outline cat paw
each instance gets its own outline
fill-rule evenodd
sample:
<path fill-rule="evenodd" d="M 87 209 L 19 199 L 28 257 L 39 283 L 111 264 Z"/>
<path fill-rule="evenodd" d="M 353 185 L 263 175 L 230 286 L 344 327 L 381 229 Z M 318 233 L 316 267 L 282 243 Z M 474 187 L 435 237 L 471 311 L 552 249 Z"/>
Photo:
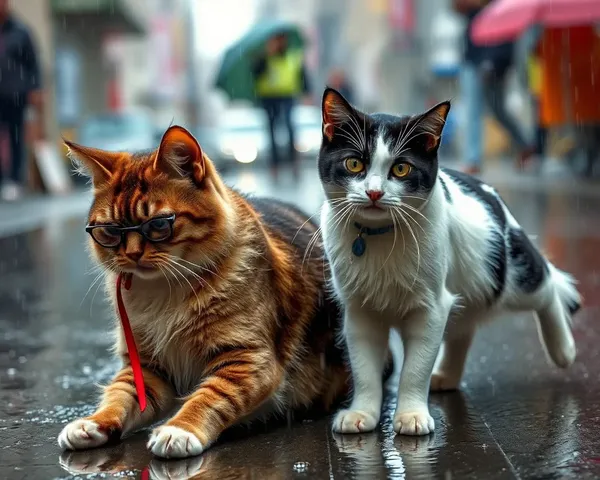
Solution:
<path fill-rule="evenodd" d="M 349 410 L 345 409 L 337 413 L 334 418 L 332 430 L 337 433 L 357 433 L 374 431 L 377 426 L 379 420 L 367 412 L 356 410 Z"/>
<path fill-rule="evenodd" d="M 427 435 L 434 432 L 435 424 L 433 419 L 428 412 L 427 410 L 423 411 L 403 412 L 395 415 L 393 423 L 394 430 L 397 434 L 419 436 L 422 435 Z"/>
<path fill-rule="evenodd" d="M 153 459 L 149 467 L 150 478 L 157 480 L 169 480 L 188 479 L 193 477 L 200 472 L 205 458 L 201 456 L 188 459 L 180 460 L 175 460 L 165 461 Z"/>
<path fill-rule="evenodd" d="M 444 373 L 433 373 L 431 377 L 430 384 L 430 391 L 435 392 L 439 392 L 454 391 L 459 389 L 460 383 L 460 377 L 458 379 Z"/>
<path fill-rule="evenodd" d="M 100 427 L 95 421 L 82 419 L 71 422 L 66 425 L 58 437 L 58 444 L 62 449 L 71 450 L 77 450 L 91 448 L 100 446 L 108 442 L 109 438 L 108 432 Z"/>
<path fill-rule="evenodd" d="M 147 447 L 155 456 L 163 458 L 185 458 L 199 455 L 203 450 L 202 444 L 194 434 L 175 426 L 164 425 L 154 429 L 150 437 Z"/>

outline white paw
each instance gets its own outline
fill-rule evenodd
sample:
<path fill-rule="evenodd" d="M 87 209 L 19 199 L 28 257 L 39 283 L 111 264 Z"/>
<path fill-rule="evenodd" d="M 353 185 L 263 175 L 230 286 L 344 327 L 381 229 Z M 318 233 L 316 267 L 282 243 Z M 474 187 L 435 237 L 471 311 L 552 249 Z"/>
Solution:
<path fill-rule="evenodd" d="M 575 344 L 572 339 L 566 342 L 555 350 L 551 356 L 555 364 L 560 368 L 567 368 L 572 365 L 576 358 L 577 352 Z"/>
<path fill-rule="evenodd" d="M 154 480 L 175 480 L 192 478 L 200 472 L 204 460 L 204 456 L 197 457 L 183 460 L 164 461 L 153 459 L 149 467 L 150 477 Z"/>
<path fill-rule="evenodd" d="M 373 431 L 377 426 L 379 420 L 369 413 L 357 410 L 349 410 L 345 409 L 340 411 L 335 415 L 333 423 L 333 431 L 339 433 L 356 433 Z"/>
<path fill-rule="evenodd" d="M 178 427 L 165 425 L 157 428 L 151 433 L 147 448 L 155 455 L 162 458 L 184 458 L 198 455 L 203 452 L 203 447 L 201 443 L 195 435 Z"/>
<path fill-rule="evenodd" d="M 423 435 L 427 435 L 433 432 L 435 427 L 434 420 L 426 410 L 424 411 L 418 411 L 398 413 L 394 416 L 393 426 L 396 433 L 404 435 L 412 435 L 416 436 Z"/>
<path fill-rule="evenodd" d="M 434 392 L 438 392 L 451 391 L 458 390 L 460 385 L 460 378 L 456 378 L 453 376 L 442 372 L 432 373 L 430 384 L 430 391 Z"/>
<path fill-rule="evenodd" d="M 71 450 L 76 450 L 97 447 L 104 444 L 108 441 L 109 437 L 107 433 L 99 429 L 99 425 L 95 422 L 90 420 L 81 419 L 72 422 L 65 426 L 58 438 L 58 443 L 61 448 Z"/>

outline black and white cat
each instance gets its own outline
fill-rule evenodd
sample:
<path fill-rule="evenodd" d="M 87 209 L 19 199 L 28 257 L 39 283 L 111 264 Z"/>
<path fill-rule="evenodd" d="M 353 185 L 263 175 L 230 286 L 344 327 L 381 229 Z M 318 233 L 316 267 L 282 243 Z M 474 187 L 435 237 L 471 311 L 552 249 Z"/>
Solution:
<path fill-rule="evenodd" d="M 405 351 L 393 428 L 400 434 L 423 435 L 434 431 L 434 421 L 428 411 L 428 390 L 445 390 L 458 388 L 470 344 L 478 324 L 498 312 L 509 310 L 530 310 L 536 312 L 544 344 L 553 362 L 560 367 L 567 367 L 575 360 L 576 350 L 570 327 L 571 315 L 579 308 L 580 300 L 573 278 L 557 269 L 538 252 L 493 188 L 470 176 L 438 166 L 437 153 L 450 102 L 441 103 L 422 115 L 403 117 L 381 114 L 368 115 L 355 109 L 334 89 L 326 89 L 323 99 L 323 139 L 318 161 L 319 172 L 326 198 L 321 215 L 321 225 L 327 254 L 331 264 L 335 292 L 345 307 L 344 333 L 348 346 L 354 381 L 353 399 L 350 408 L 337 412 L 332 429 L 344 433 L 374 430 L 379 422 L 382 399 L 382 373 L 391 327 L 400 333 Z"/>

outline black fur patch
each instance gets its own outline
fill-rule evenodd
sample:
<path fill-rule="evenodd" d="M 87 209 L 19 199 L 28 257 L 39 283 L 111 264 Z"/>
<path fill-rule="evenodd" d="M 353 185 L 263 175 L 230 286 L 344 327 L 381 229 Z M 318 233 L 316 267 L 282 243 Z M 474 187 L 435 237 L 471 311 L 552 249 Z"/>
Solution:
<path fill-rule="evenodd" d="M 525 293 L 533 293 L 538 289 L 545 279 L 548 274 L 548 267 L 545 260 L 534 245 L 531 242 L 523 230 L 516 228 L 511 228 L 508 235 L 510 257 L 515 267 L 517 274 L 516 279 L 519 289 Z"/>
<path fill-rule="evenodd" d="M 455 182 L 464 193 L 477 199 L 486 207 L 501 231 L 505 234 L 507 230 L 507 222 L 505 213 L 501 202 L 498 196 L 483 189 L 484 183 L 474 177 L 464 173 L 450 169 L 441 168 Z M 506 281 L 507 269 L 507 256 L 505 239 L 502 234 L 496 232 L 493 237 L 490 243 L 490 250 L 494 255 L 490 260 L 489 264 L 490 272 L 495 280 L 493 300 L 497 300 L 504 290 Z"/>
<path fill-rule="evenodd" d="M 449 203 L 452 203 L 452 198 L 450 192 L 446 183 L 442 178 L 438 176 L 438 180 L 439 180 L 444 192 L 444 195 L 446 199 Z"/>

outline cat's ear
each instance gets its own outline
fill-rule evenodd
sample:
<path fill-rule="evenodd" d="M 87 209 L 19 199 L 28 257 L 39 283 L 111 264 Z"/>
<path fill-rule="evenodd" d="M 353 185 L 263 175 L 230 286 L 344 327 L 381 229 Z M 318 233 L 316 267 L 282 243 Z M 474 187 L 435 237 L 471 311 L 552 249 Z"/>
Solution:
<path fill-rule="evenodd" d="M 174 177 L 190 177 L 197 184 L 202 183 L 206 175 L 206 159 L 200 146 L 191 133 L 184 128 L 179 126 L 171 126 L 163 136 L 154 161 L 154 168 L 164 172 Z"/>
<path fill-rule="evenodd" d="M 449 112 L 451 107 L 450 101 L 445 101 L 436 105 L 426 112 L 419 116 L 419 127 L 421 134 L 425 135 L 424 144 L 426 152 L 431 153 L 438 149 L 440 144 L 443 129 Z"/>
<path fill-rule="evenodd" d="M 343 95 L 333 88 L 327 87 L 324 92 L 322 102 L 322 124 L 323 134 L 325 138 L 330 141 L 333 139 L 335 129 L 340 127 L 345 122 L 355 114 L 355 110 L 343 96 Z"/>
<path fill-rule="evenodd" d="M 98 186 L 110 180 L 113 174 L 115 166 L 123 156 L 123 153 L 111 152 L 83 146 L 67 140 L 62 139 L 68 150 L 67 154 L 77 167 L 77 171 L 81 174 L 91 178 L 94 186 Z"/>

